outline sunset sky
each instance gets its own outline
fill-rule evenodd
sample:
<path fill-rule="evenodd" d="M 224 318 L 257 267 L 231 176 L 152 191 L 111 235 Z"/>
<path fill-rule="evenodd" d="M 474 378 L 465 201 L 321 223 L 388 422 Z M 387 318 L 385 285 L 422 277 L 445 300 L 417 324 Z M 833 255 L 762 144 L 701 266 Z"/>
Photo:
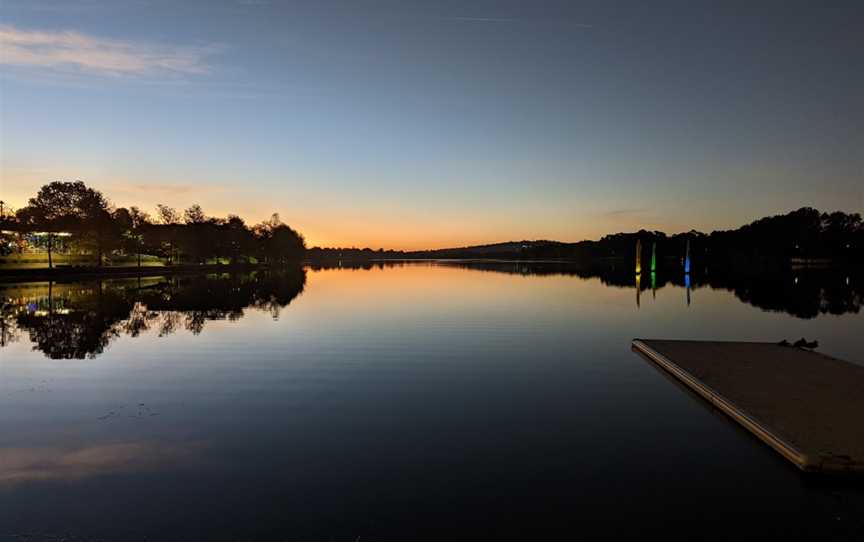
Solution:
<path fill-rule="evenodd" d="M 34 1 L 2 0 L 0 14 L 0 197 L 18 208 L 47 181 L 80 179 L 103 191 L 115 205 L 153 209 L 158 202 L 182 208 L 198 202 L 211 216 L 235 213 L 254 223 L 277 212 L 313 245 L 430 248 L 523 239 L 576 240 L 643 228 L 669 231 L 724 228 L 805 205 L 861 213 L 864 206 L 864 12 L 861 2 L 681 2 L 343 1 Z"/>

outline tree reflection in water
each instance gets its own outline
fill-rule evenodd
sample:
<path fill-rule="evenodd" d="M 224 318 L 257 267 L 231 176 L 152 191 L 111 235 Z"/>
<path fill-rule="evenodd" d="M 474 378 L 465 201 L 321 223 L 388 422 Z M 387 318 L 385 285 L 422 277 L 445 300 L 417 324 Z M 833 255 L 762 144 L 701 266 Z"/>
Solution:
<path fill-rule="evenodd" d="M 134 337 L 154 329 L 162 337 L 183 329 L 198 335 L 210 320 L 239 320 L 248 308 L 267 311 L 276 319 L 284 308 L 304 290 L 306 271 L 298 267 L 290 270 L 198 276 L 154 277 L 61 283 L 32 283 L 0 285 L 0 298 L 4 302 L 0 319 L 0 346 L 6 346 L 27 335 L 34 348 L 55 359 L 96 357 L 116 338 L 122 335 Z M 790 270 L 782 274 L 720 274 L 696 269 L 687 277 L 681 272 L 661 268 L 648 280 L 637 281 L 630 266 L 607 263 L 591 266 L 563 262 L 481 261 L 377 262 L 322 264 L 309 265 L 312 270 L 338 268 L 359 271 L 406 265 L 453 266 L 480 271 L 525 275 L 561 275 L 600 280 L 605 286 L 658 291 L 670 285 L 695 290 L 706 287 L 731 291 L 739 300 L 766 311 L 783 312 L 799 318 L 810 319 L 826 314 L 859 313 L 864 302 L 864 271 L 857 269 L 820 269 Z"/>
<path fill-rule="evenodd" d="M 786 313 L 799 318 L 809 319 L 826 314 L 839 315 L 849 313 L 859 313 L 864 305 L 864 270 L 858 268 L 824 269 L 817 268 L 791 269 L 781 273 L 761 273 L 755 274 L 711 272 L 705 269 L 699 270 L 694 269 L 688 277 L 680 270 L 660 269 L 647 280 L 638 280 L 630 267 L 608 263 L 593 265 L 559 262 L 493 261 L 441 261 L 435 265 L 446 265 L 485 271 L 527 275 L 554 275 L 577 276 L 584 279 L 599 278 L 603 284 L 615 287 L 658 290 L 670 285 L 696 290 L 706 287 L 731 291 L 741 301 L 766 311 Z"/>
<path fill-rule="evenodd" d="M 116 338 L 122 335 L 135 337 L 154 328 L 160 336 L 167 336 L 183 328 L 198 335 L 210 320 L 237 320 L 243 317 L 245 308 L 268 311 L 277 320 L 281 310 L 303 291 L 306 279 L 305 271 L 298 267 L 285 270 L 199 276 L 152 277 L 122 280 L 104 280 L 57 283 L 52 282 L 0 285 L 0 297 L 3 301 L 0 323 L 0 346 L 6 346 L 26 334 L 36 349 L 53 359 L 78 359 L 97 357 Z"/>

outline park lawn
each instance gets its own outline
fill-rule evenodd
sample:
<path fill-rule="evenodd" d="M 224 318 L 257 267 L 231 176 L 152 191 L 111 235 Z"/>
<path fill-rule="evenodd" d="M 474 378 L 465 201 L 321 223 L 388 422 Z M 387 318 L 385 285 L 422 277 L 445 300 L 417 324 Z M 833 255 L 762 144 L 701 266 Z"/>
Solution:
<path fill-rule="evenodd" d="M 36 253 L 20 256 L 9 256 L 0 258 L 0 269 L 48 269 L 48 261 L 47 254 Z M 62 254 L 51 255 L 55 268 L 82 267 L 96 266 L 93 258 L 86 256 L 69 256 Z M 136 255 L 111 258 L 103 263 L 103 267 L 137 267 L 138 263 Z M 161 267 L 165 265 L 161 259 L 155 256 L 142 255 L 141 262 L 141 267 Z"/>

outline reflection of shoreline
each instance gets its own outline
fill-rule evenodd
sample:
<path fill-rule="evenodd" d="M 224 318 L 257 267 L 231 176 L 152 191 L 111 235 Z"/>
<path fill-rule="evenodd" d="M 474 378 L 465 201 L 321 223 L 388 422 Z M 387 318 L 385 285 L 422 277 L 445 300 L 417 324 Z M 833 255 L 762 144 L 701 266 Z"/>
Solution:
<path fill-rule="evenodd" d="M 80 359 L 98 356 L 115 339 L 122 335 L 137 336 L 147 330 L 156 329 L 161 337 L 183 329 L 198 335 L 209 320 L 240 320 L 247 308 L 266 311 L 276 320 L 281 312 L 305 288 L 306 274 L 300 267 L 278 271 L 264 271 L 240 274 L 220 274 L 86 281 L 63 283 L 22 283 L 0 286 L 0 298 L 3 302 L 0 318 L 0 347 L 16 341 L 25 333 L 35 349 L 54 359 Z"/>
<path fill-rule="evenodd" d="M 594 267 L 551 261 L 428 260 L 420 261 L 335 262 L 331 265 L 322 263 L 278 271 L 262 270 L 246 273 L 214 273 L 202 275 L 177 275 L 56 282 L 0 283 L 0 347 L 5 347 L 26 335 L 33 347 L 53 359 L 81 359 L 100 355 L 111 342 L 123 335 L 135 337 L 151 329 L 164 337 L 182 329 L 198 335 L 210 320 L 239 320 L 247 309 L 268 311 L 275 319 L 305 288 L 306 270 L 338 269 L 359 271 L 410 266 L 443 267 L 526 276 L 570 276 L 600 281 L 605 287 L 636 288 L 636 303 L 644 305 L 643 290 L 651 289 L 653 293 L 668 286 L 681 287 L 687 291 L 681 302 L 691 302 L 691 293 L 706 288 L 729 290 L 741 301 L 765 311 L 781 312 L 807 319 L 827 314 L 860 313 L 864 300 L 864 270 L 810 269 L 771 275 L 761 274 L 746 275 L 724 274 L 696 269 L 689 275 L 661 269 L 634 282 L 633 269 L 609 263 Z"/>
<path fill-rule="evenodd" d="M 859 267 L 798 269 L 774 274 L 744 274 L 695 269 L 690 274 L 662 269 L 642 280 L 635 280 L 632 268 L 608 263 L 604 265 L 586 266 L 581 264 L 550 261 L 545 262 L 469 260 L 443 260 L 426 262 L 427 265 L 455 267 L 480 271 L 532 276 L 574 276 L 584 279 L 598 279 L 606 286 L 622 288 L 637 288 L 638 293 L 650 289 L 655 292 L 671 285 L 686 289 L 688 306 L 691 299 L 691 293 L 703 288 L 730 291 L 741 301 L 765 311 L 782 312 L 800 318 L 808 319 L 827 314 L 838 315 L 860 312 L 864 306 L 864 269 Z M 356 268 L 370 269 L 373 264 L 365 264 Z M 640 298 L 637 294 L 637 306 Z"/>
<path fill-rule="evenodd" d="M 0 283 L 8 282 L 55 281 L 87 280 L 92 279 L 107 279 L 130 277 L 137 277 L 168 276 L 185 274 L 220 273 L 235 273 L 266 269 L 269 267 L 262 264 L 216 264 L 214 265 L 189 265 L 126 267 L 74 267 L 49 269 L 45 268 L 15 269 L 0 269 Z"/>

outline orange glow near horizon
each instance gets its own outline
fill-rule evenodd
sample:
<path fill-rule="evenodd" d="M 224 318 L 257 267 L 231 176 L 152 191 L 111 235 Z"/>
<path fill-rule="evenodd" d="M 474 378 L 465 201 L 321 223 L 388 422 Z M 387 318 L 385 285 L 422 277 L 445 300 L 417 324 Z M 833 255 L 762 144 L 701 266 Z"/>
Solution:
<path fill-rule="evenodd" d="M 195 203 L 200 204 L 207 215 L 223 217 L 233 213 L 240 216 L 250 225 L 269 219 L 274 212 L 285 222 L 304 234 L 308 246 L 405 250 L 419 250 L 458 247 L 530 239 L 551 239 L 567 241 L 578 241 L 603 232 L 580 228 L 577 221 L 557 220 L 548 216 L 546 221 L 535 220 L 529 223 L 506 213 L 476 212 L 469 216 L 445 209 L 438 213 L 423 213 L 418 216 L 406 211 L 392 212 L 366 207 L 360 209 L 344 203 L 337 205 L 327 201 L 320 206 L 282 206 L 276 198 L 271 202 L 263 202 L 244 193 L 220 187 L 195 188 L 185 185 L 147 184 L 130 181 L 104 183 L 85 181 L 88 185 L 101 191 L 114 206 L 121 207 L 137 206 L 154 216 L 157 203 L 166 204 L 180 211 Z M 8 176 L 3 180 L 3 199 L 6 206 L 15 209 L 25 206 L 43 184 L 42 178 L 65 180 L 67 176 L 35 172 L 40 180 L 30 176 L 7 182 Z"/>
<path fill-rule="evenodd" d="M 744 22 L 691 2 L 668 9 L 633 7 L 638 16 L 622 18 L 620 7 L 557 2 L 554 9 L 531 2 L 458 6 L 428 2 L 391 2 L 373 9 L 350 5 L 335 10 L 310 2 L 232 1 L 232 8 L 175 10 L 151 9 L 148 2 L 117 2 L 124 7 L 101 9 L 106 2 L 68 0 L 77 8 L 45 9 L 42 2 L 5 2 L 0 36 L 0 200 L 19 209 L 47 182 L 81 180 L 118 207 L 137 207 L 154 217 L 157 203 L 182 211 L 196 203 L 210 217 L 236 215 L 252 226 L 275 214 L 305 237 L 309 246 L 406 250 L 441 249 L 510 242 L 549 240 L 569 243 L 642 230 L 675 233 L 734 229 L 759 219 L 809 207 L 828 212 L 860 213 L 864 207 L 864 172 L 857 149 L 864 147 L 864 133 L 853 120 L 862 116 L 861 10 L 853 1 L 829 10 L 813 7 L 754 10 Z M 681 27 L 688 33 L 659 31 Z"/>
<path fill-rule="evenodd" d="M 309 247 L 371 248 L 376 249 L 417 250 L 458 247 L 526 239 L 529 232 L 521 233 L 513 231 L 514 237 L 507 237 L 508 231 L 502 230 L 496 234 L 492 232 L 478 234 L 455 226 L 453 221 L 391 222 L 385 217 L 373 212 L 369 218 L 359 216 L 347 218 L 343 216 L 336 218 L 318 212 L 314 209 L 301 209 L 296 212 L 288 212 L 277 207 L 272 211 L 258 212 L 245 212 L 231 207 L 229 202 L 224 202 L 210 194 L 205 197 L 197 198 L 192 194 L 181 193 L 169 198 L 149 198 L 151 201 L 108 198 L 116 207 L 126 207 L 135 205 L 153 215 L 157 204 L 162 203 L 174 207 L 179 211 L 195 203 L 200 203 L 208 215 L 222 217 L 232 214 L 238 214 L 250 225 L 269 219 L 274 212 L 280 214 L 280 219 L 302 233 Z M 35 193 L 7 192 L 4 185 L 3 201 L 8 208 L 17 209 L 23 207 Z"/>
<path fill-rule="evenodd" d="M 308 246 L 405 250 L 429 250 L 527 240 L 551 240 L 569 242 L 600 238 L 611 233 L 636 231 L 640 229 L 659 230 L 672 234 L 693 229 L 704 231 L 736 227 L 769 213 L 738 209 L 739 217 L 727 216 L 728 209 L 720 204 L 693 205 L 685 209 L 668 210 L 660 208 L 647 210 L 647 206 L 630 208 L 610 199 L 540 202 L 489 199 L 478 204 L 468 198 L 425 202 L 424 194 L 401 201 L 399 195 L 355 197 L 345 192 L 318 187 L 288 198 L 279 190 L 262 188 L 253 182 L 238 185 L 210 183 L 149 182 L 141 178 L 106 177 L 95 172 L 80 176 L 90 186 L 100 191 L 117 207 L 137 206 L 154 216 L 157 204 L 166 204 L 180 211 L 198 202 L 207 215 L 221 217 L 236 214 L 252 225 L 268 219 L 275 212 L 285 222 L 303 234 Z M 21 208 L 48 180 L 80 178 L 62 174 L 60 169 L 17 169 L 3 163 L 0 173 L 5 208 Z M 773 212 L 786 212 L 795 207 L 777 208 Z"/>

